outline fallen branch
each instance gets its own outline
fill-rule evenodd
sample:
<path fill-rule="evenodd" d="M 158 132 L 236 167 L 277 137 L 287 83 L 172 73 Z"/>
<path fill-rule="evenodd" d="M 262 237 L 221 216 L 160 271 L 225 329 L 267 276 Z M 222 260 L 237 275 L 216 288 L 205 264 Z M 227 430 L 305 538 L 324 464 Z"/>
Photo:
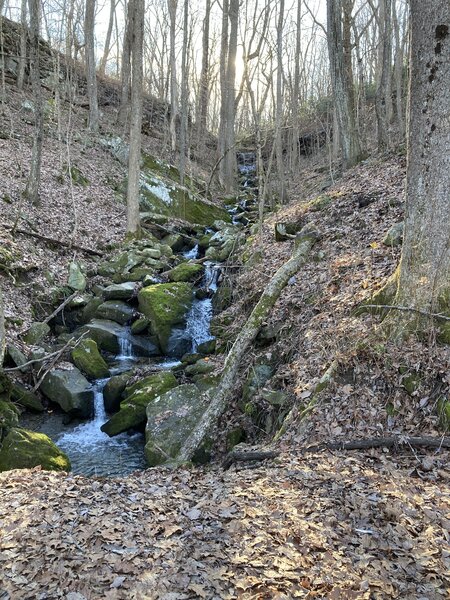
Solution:
<path fill-rule="evenodd" d="M 382 447 L 389 448 L 398 448 L 408 446 L 414 448 L 418 447 L 441 448 L 450 448 L 450 437 L 390 437 L 386 438 L 375 438 L 349 441 L 347 442 L 329 442 L 305 448 L 302 452 L 315 452 L 323 450 L 356 450 L 378 448 Z"/>
<path fill-rule="evenodd" d="M 223 463 L 223 469 L 229 469 L 232 464 L 236 462 L 251 462 L 262 461 L 278 457 L 280 453 L 276 451 L 231 451 L 226 457 Z"/>
<path fill-rule="evenodd" d="M 61 305 L 42 322 L 44 323 L 48 323 L 64 309 L 66 305 L 70 303 L 74 298 L 78 296 L 79 292 L 77 291 L 76 291 L 63 301 Z"/>
<path fill-rule="evenodd" d="M 57 245 L 71 249 L 78 250 L 87 254 L 102 257 L 103 253 L 93 249 L 80 246 L 72 243 L 59 240 L 37 233 L 28 231 L 20 228 L 16 228 L 14 232 L 33 237 L 48 243 Z M 11 225 L 3 224 L 1 225 L 8 229 L 12 229 Z"/>
<path fill-rule="evenodd" d="M 271 310 L 290 278 L 296 274 L 300 268 L 305 263 L 312 248 L 319 238 L 318 231 L 305 229 L 299 236 L 297 245 L 291 258 L 279 268 L 264 290 L 258 302 L 234 343 L 226 359 L 221 379 L 217 388 L 212 391 L 209 405 L 199 422 L 181 448 L 177 456 L 177 460 L 189 461 L 200 446 L 212 427 L 226 408 L 229 397 L 235 388 L 236 375 L 242 359 L 258 333 L 262 325 L 266 320 Z"/>
<path fill-rule="evenodd" d="M 412 307 L 408 307 L 396 305 L 371 304 L 370 304 L 364 304 L 363 307 L 366 308 L 371 308 L 392 309 L 407 312 L 414 312 L 423 315 L 423 316 L 435 318 L 447 321 L 450 321 L 450 317 L 437 313 L 433 313 Z"/>

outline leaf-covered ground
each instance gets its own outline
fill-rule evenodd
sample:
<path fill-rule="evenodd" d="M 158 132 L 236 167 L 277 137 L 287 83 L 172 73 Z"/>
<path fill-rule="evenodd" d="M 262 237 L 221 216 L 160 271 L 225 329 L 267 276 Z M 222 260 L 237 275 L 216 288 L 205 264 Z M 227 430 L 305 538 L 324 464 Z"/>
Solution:
<path fill-rule="evenodd" d="M 254 468 L 233 467 L 229 470 L 178 470 L 152 469 L 121 479 L 93 479 L 39 471 L 16 471 L 0 474 L 0 598 L 66 599 L 122 598 L 179 600 L 200 598 L 215 599 L 286 599 L 290 598 L 369 599 L 405 598 L 427 600 L 448 598 L 450 557 L 450 509 L 448 453 L 411 458 L 393 457 L 384 453 L 299 455 L 293 447 L 274 462 Z"/>

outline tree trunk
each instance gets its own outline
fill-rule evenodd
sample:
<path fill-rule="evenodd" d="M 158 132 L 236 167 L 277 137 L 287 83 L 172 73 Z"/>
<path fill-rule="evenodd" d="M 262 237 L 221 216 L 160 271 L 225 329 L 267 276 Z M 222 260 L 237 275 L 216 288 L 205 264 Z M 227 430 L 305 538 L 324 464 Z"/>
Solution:
<path fill-rule="evenodd" d="M 133 27 L 133 8 L 130 1 L 128 1 L 126 11 L 127 14 L 126 19 L 123 43 L 121 73 L 121 99 L 117 119 L 118 123 L 125 127 L 128 120 L 130 100 L 131 65 L 131 43 Z"/>
<path fill-rule="evenodd" d="M 227 83 L 227 68 L 228 46 L 228 29 L 229 7 L 229 0 L 223 0 L 222 5 L 222 19 L 221 44 L 219 74 L 220 82 L 220 119 L 218 137 L 218 151 L 219 159 L 225 156 L 226 148 L 226 125 L 227 97 L 228 88 Z M 222 184 L 224 184 L 225 176 L 225 169 L 223 159 L 219 167 L 219 177 Z"/>
<path fill-rule="evenodd" d="M 212 393 L 211 401 L 201 420 L 183 445 L 176 460 L 185 461 L 190 460 L 220 416 L 226 409 L 228 400 L 235 387 L 237 372 L 243 357 L 250 346 L 290 278 L 295 274 L 306 261 L 311 249 L 319 237 L 317 232 L 312 230 L 303 234 L 298 240 L 298 244 L 290 260 L 280 267 L 270 281 L 246 323 L 241 330 L 226 359 L 220 383 Z"/>
<path fill-rule="evenodd" d="M 181 108 L 180 131 L 179 165 L 180 177 L 180 182 L 184 184 L 186 165 L 187 139 L 188 127 L 188 68 L 187 64 L 188 54 L 189 24 L 189 5 L 188 0 L 184 0 L 183 35 L 182 63 L 181 84 Z"/>
<path fill-rule="evenodd" d="M 331 80 L 335 103 L 337 120 L 339 128 L 340 141 L 343 157 L 344 168 L 348 168 L 358 163 L 362 157 L 361 144 L 356 119 L 353 81 L 351 61 L 351 10 L 352 2 L 348 0 L 327 0 L 327 38 Z"/>
<path fill-rule="evenodd" d="M 281 204 L 285 204 L 287 199 L 283 155 L 282 129 L 283 107 L 283 42 L 284 6 L 284 0 L 280 0 L 279 5 L 279 11 L 277 27 L 277 65 L 276 88 L 276 108 L 275 131 L 276 158 L 277 162 L 277 169 L 279 188 L 279 200 Z"/>
<path fill-rule="evenodd" d="M 202 50 L 202 62 L 199 89 L 199 98 L 196 122 L 197 128 L 197 140 L 200 142 L 207 127 L 207 121 L 209 94 L 209 67 L 210 63 L 209 50 L 209 45 L 211 9 L 211 0 L 206 0 L 205 17 L 203 23 Z"/>
<path fill-rule="evenodd" d="M 116 0 L 110 0 L 110 11 L 108 27 L 104 45 L 104 49 L 102 58 L 99 67 L 99 73 L 104 76 L 106 71 L 106 67 L 108 60 L 111 44 L 112 31 L 114 23 L 115 14 L 116 6 Z"/>
<path fill-rule="evenodd" d="M 176 25 L 177 0 L 168 0 L 168 4 L 170 23 L 170 125 L 171 147 L 173 152 L 176 152 L 177 140 L 177 135 L 176 128 L 178 113 L 178 93 L 177 84 L 176 61 L 175 43 Z"/>
<path fill-rule="evenodd" d="M 20 45 L 20 49 L 19 68 L 17 78 L 17 87 L 20 91 L 23 89 L 25 74 L 27 54 L 27 37 L 28 33 L 27 20 L 27 0 L 21 0 L 21 26 Z"/>
<path fill-rule="evenodd" d="M 238 34 L 239 0 L 230 0 L 229 8 L 230 30 L 230 34 L 228 46 L 227 73 L 226 82 L 227 89 L 226 96 L 225 133 L 225 146 L 224 171 L 224 181 L 226 193 L 233 193 L 236 183 L 236 154 L 233 149 L 235 145 L 235 122 L 236 108 L 235 103 L 236 95 L 235 90 L 236 68 L 237 40 Z"/>
<path fill-rule="evenodd" d="M 34 136 L 30 171 L 26 187 L 25 196 L 34 204 L 39 205 L 39 193 L 41 166 L 44 121 L 43 120 L 43 103 L 40 76 L 39 38 L 40 30 L 40 0 L 29 0 L 30 22 L 30 68 L 33 93 L 34 97 L 35 119 Z"/>
<path fill-rule="evenodd" d="M 99 125 L 99 113 L 97 89 L 96 67 L 95 60 L 95 41 L 94 37 L 95 15 L 95 0 L 86 0 L 84 29 L 85 41 L 86 71 L 87 85 L 89 104 L 89 116 L 88 123 L 89 129 L 93 132 L 97 132 Z"/>
<path fill-rule="evenodd" d="M 140 231 L 139 198 L 139 190 L 141 147 L 142 106 L 143 54 L 144 21 L 145 7 L 145 0 L 129 0 L 133 16 L 133 25 L 131 45 L 132 78 L 131 87 L 131 109 L 130 132 L 130 146 L 128 170 L 127 203 L 127 233 L 136 234 Z"/>
<path fill-rule="evenodd" d="M 450 205 L 449 192 L 450 186 L 450 3 L 446 0 L 411 0 L 410 94 L 408 128 L 408 154 L 405 229 L 397 293 L 395 304 L 434 313 L 450 314 L 450 254 L 449 239 Z M 393 336 L 402 337 L 413 329 L 426 330 L 430 321 L 416 313 L 392 311 L 387 321 L 394 324 Z M 450 342 L 450 332 L 446 335 Z"/>
<path fill-rule="evenodd" d="M 379 57 L 379 78 L 376 96 L 376 106 L 377 126 L 378 148 L 381 151 L 388 149 L 390 144 L 390 138 L 389 134 L 392 111 L 391 86 L 392 48 L 392 4 L 391 0 L 380 0 L 379 5 L 379 17 L 378 21 L 379 31 L 379 44 L 380 48 Z"/>

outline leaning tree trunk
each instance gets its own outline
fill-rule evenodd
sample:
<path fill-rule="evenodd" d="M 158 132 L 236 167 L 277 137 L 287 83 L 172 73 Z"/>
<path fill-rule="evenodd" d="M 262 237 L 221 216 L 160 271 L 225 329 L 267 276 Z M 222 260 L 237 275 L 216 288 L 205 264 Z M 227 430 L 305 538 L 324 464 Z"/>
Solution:
<path fill-rule="evenodd" d="M 145 0 L 129 0 L 132 7 L 133 19 L 133 24 L 131 50 L 132 73 L 131 90 L 130 147 L 128 169 L 127 204 L 127 233 L 138 234 L 140 229 L 139 198 L 139 189 L 141 146 L 142 109 L 143 99 L 143 46 L 144 26 Z"/>
<path fill-rule="evenodd" d="M 40 0 L 29 0 L 30 22 L 30 68 L 35 110 L 35 119 L 34 136 L 30 171 L 26 186 L 25 195 L 32 203 L 37 205 L 39 202 L 39 192 L 41 169 L 41 165 L 44 123 L 43 116 L 43 103 L 40 76 L 39 40 L 40 26 Z"/>
<path fill-rule="evenodd" d="M 226 408 L 228 400 L 234 389 L 239 366 L 250 345 L 256 337 L 260 329 L 290 278 L 295 274 L 306 261 L 310 251 L 315 243 L 319 238 L 319 234 L 314 230 L 305 231 L 299 238 L 297 246 L 291 259 L 281 266 L 272 278 L 267 286 L 245 325 L 241 330 L 226 359 L 220 383 L 212 395 L 211 401 L 201 420 L 195 428 L 178 453 L 177 460 L 184 461 L 190 460 Z"/>
<path fill-rule="evenodd" d="M 450 315 L 450 89 L 450 2 L 446 0 L 411 0 L 410 98 L 409 105 L 408 142 L 405 231 L 400 268 L 397 294 L 395 304 L 427 312 Z M 429 324 L 417 312 L 398 312 L 389 316 L 388 323 L 394 321 L 394 335 L 401 337 L 414 328 L 425 330 Z"/>

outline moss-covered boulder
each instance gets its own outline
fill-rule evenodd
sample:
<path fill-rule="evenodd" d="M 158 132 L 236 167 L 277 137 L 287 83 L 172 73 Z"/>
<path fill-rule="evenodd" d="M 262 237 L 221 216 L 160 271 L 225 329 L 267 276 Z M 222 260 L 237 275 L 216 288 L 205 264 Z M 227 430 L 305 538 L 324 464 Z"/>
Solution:
<path fill-rule="evenodd" d="M 100 349 L 118 355 L 121 351 L 121 340 L 127 340 L 131 345 L 133 352 L 138 356 L 154 356 L 159 355 L 160 351 L 156 343 L 156 339 L 145 336 L 140 336 L 132 335 L 127 328 L 113 321 L 97 319 L 94 319 L 79 330 L 80 335 L 85 331 L 89 331 L 89 337 L 95 341 Z"/>
<path fill-rule="evenodd" d="M 155 466 L 176 458 L 181 447 L 201 418 L 208 405 L 208 398 L 200 393 L 199 389 L 194 385 L 182 385 L 154 399 L 147 407 L 147 418 L 145 456 L 149 466 Z"/>
<path fill-rule="evenodd" d="M 94 340 L 85 338 L 72 350 L 72 359 L 74 363 L 86 377 L 93 380 L 97 379 L 101 379 L 109 376 L 109 370 L 107 365 L 100 353 L 97 345 Z"/>
<path fill-rule="evenodd" d="M 15 469 L 33 468 L 39 466 L 44 470 L 69 471 L 71 467 L 69 459 L 52 441 L 49 437 L 41 433 L 38 433 L 19 428 L 12 428 L 3 440 L 0 452 L 0 471 L 5 471 Z"/>
<path fill-rule="evenodd" d="M 29 410 L 37 412 L 42 412 L 45 410 L 41 400 L 36 394 L 29 390 L 19 383 L 16 382 L 12 385 L 11 398 L 13 401 L 19 404 Z"/>
<path fill-rule="evenodd" d="M 24 337 L 25 342 L 29 344 L 34 345 L 38 344 L 44 337 L 50 333 L 50 326 L 46 323 L 36 322 L 32 323 Z"/>
<path fill-rule="evenodd" d="M 123 325 L 129 322 L 133 317 L 135 313 L 135 309 L 124 301 L 118 300 L 107 300 L 99 306 L 96 312 L 96 317 L 113 321 Z"/>
<path fill-rule="evenodd" d="M 140 334 L 148 330 L 150 324 L 150 320 L 145 317 L 141 317 L 132 323 L 131 328 L 131 332 L 136 335 Z"/>
<path fill-rule="evenodd" d="M 170 281 L 175 282 L 185 282 L 194 280 L 198 278 L 203 271 L 204 266 L 200 264 L 190 263 L 181 263 L 168 272 L 167 275 Z"/>
<path fill-rule="evenodd" d="M 19 422 L 19 412 L 15 405 L 8 401 L 0 399 L 0 441 L 3 435 L 12 428 L 18 426 Z"/>
<path fill-rule="evenodd" d="M 177 386 L 177 381 L 173 374 L 167 371 L 162 371 L 141 380 L 129 387 L 125 389 L 124 398 L 120 405 L 120 410 L 115 414 L 100 429 L 110 436 L 115 436 L 122 432 L 139 427 L 145 423 L 147 406 L 153 399 L 176 386 Z"/>
<path fill-rule="evenodd" d="M 208 374 L 215 370 L 215 365 L 206 358 L 198 360 L 196 363 L 187 366 L 185 370 L 186 375 L 192 376 Z"/>
<path fill-rule="evenodd" d="M 89 418 L 93 412 L 94 393 L 89 382 L 76 367 L 65 369 L 53 369 L 46 374 L 41 385 L 41 390 L 49 399 L 57 404 L 67 413 L 73 416 L 81 418 Z"/>
<path fill-rule="evenodd" d="M 104 406 L 107 413 L 113 413 L 119 410 L 121 402 L 123 398 L 123 394 L 129 381 L 132 376 L 132 371 L 128 371 L 112 377 L 108 381 L 103 389 L 103 394 Z"/>
<path fill-rule="evenodd" d="M 83 292 L 86 288 L 87 282 L 86 278 L 81 269 L 80 265 L 76 262 L 72 261 L 69 266 L 68 286 L 73 290 Z"/>
<path fill-rule="evenodd" d="M 146 287 L 141 290 L 138 295 L 140 311 L 150 320 L 153 331 L 158 338 L 162 350 L 166 353 L 168 350 L 168 344 L 172 327 L 177 324 L 182 323 L 192 303 L 193 297 L 192 288 L 190 284 L 186 282 L 176 282 L 178 283 L 157 284 Z"/>
<path fill-rule="evenodd" d="M 383 245 L 393 247 L 401 245 L 403 240 L 404 222 L 400 222 L 393 225 L 388 231 L 382 241 Z"/>

